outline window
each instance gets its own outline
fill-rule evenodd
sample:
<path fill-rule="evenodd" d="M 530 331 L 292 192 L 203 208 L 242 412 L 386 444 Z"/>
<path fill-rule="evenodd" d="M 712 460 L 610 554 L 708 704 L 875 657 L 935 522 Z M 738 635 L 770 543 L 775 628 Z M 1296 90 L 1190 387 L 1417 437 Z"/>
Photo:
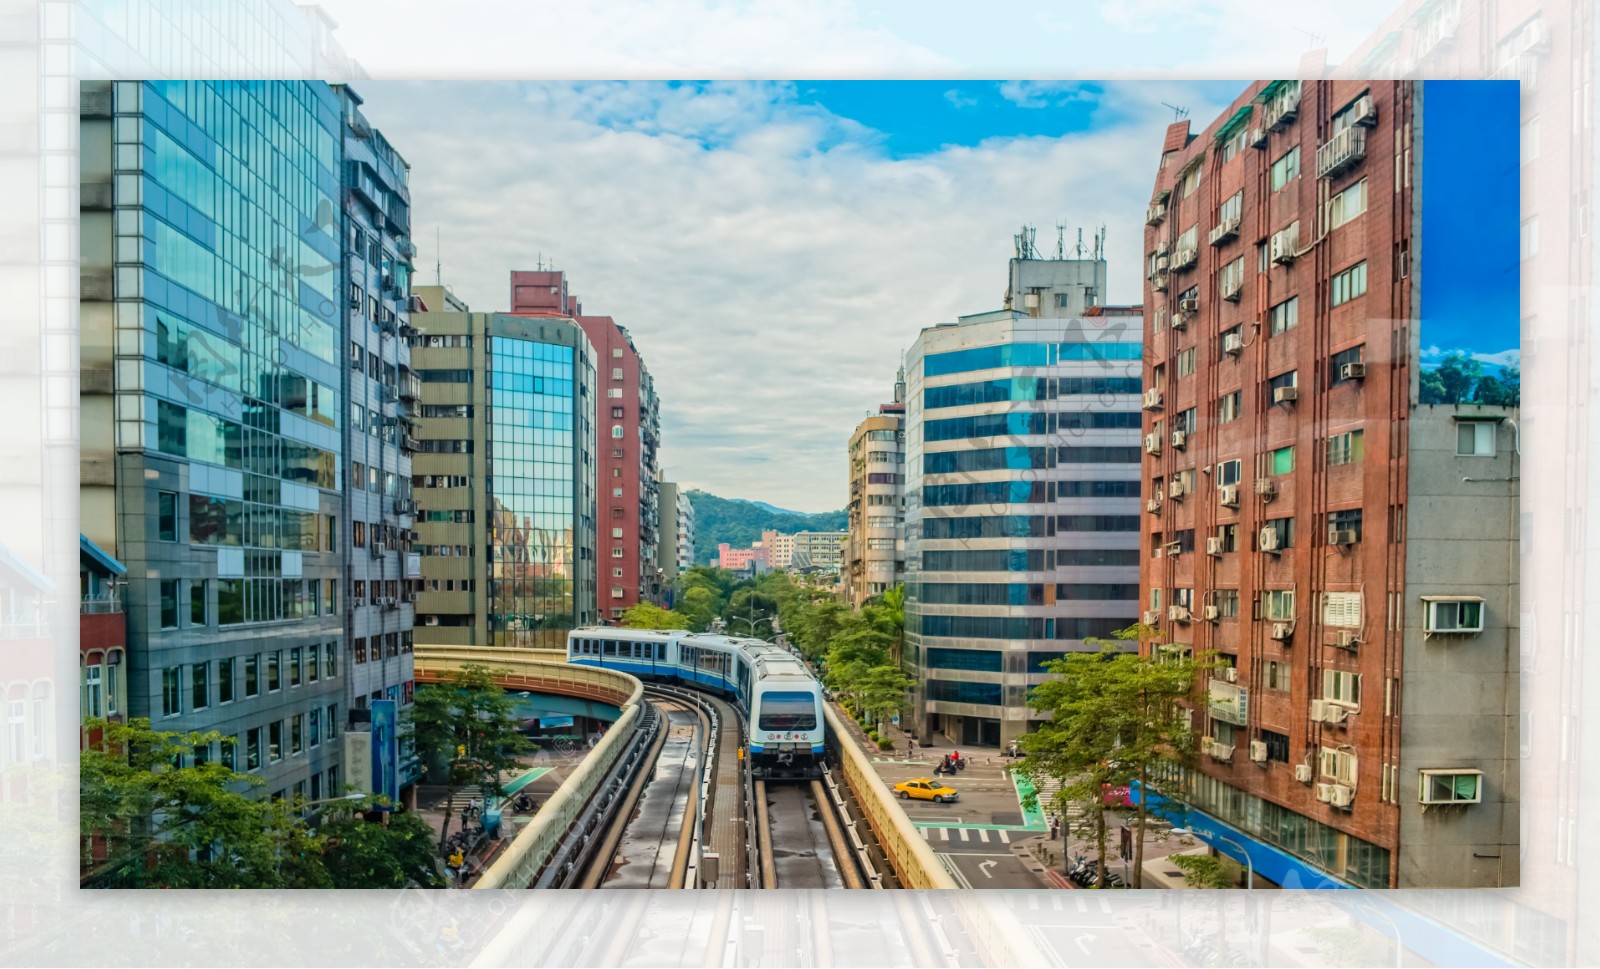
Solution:
<path fill-rule="evenodd" d="M 158 541 L 177 541 L 177 495 L 172 492 L 158 492 L 157 501 Z"/>
<path fill-rule="evenodd" d="M 607 397 L 611 399 L 621 399 L 623 396 L 623 390 L 620 388 L 609 388 L 607 391 Z"/>
<path fill-rule="evenodd" d="M 1360 690 L 1361 678 L 1360 674 L 1332 669 L 1323 669 L 1323 700 L 1358 710 L 1360 704 Z"/>
<path fill-rule="evenodd" d="M 1239 613 L 1239 594 L 1237 589 L 1218 589 L 1213 591 L 1212 604 L 1217 607 L 1219 616 L 1223 618 L 1236 618 Z"/>
<path fill-rule="evenodd" d="M 615 539 L 623 537 L 623 530 L 620 526 L 612 529 L 612 537 Z"/>
<path fill-rule="evenodd" d="M 1238 536 L 1240 526 L 1236 523 L 1229 523 L 1218 526 L 1217 535 L 1223 552 L 1235 552 L 1239 550 Z"/>
<path fill-rule="evenodd" d="M 302 664 L 302 648 L 297 647 L 290 650 L 290 658 L 288 666 L 288 678 L 290 688 L 301 686 Z"/>
<path fill-rule="evenodd" d="M 1332 533 L 1336 531 L 1349 531 L 1354 533 L 1354 540 L 1360 542 L 1362 534 L 1362 508 L 1334 511 L 1328 514 L 1328 521 L 1331 544 Z"/>
<path fill-rule="evenodd" d="M 1428 634 L 1453 634 L 1478 633 L 1483 631 L 1483 599 L 1474 597 L 1442 598 L 1424 597 L 1424 631 Z"/>
<path fill-rule="evenodd" d="M 1292 180 L 1298 177 L 1300 169 L 1299 146 L 1297 145 L 1281 156 L 1273 164 L 1271 170 L 1271 190 L 1275 192 L 1281 189 Z"/>
<path fill-rule="evenodd" d="M 625 591 L 623 587 L 611 587 L 611 598 L 616 599 L 622 599 Z"/>
<path fill-rule="evenodd" d="M 1358 364 L 1362 362 L 1363 346 L 1356 346 L 1332 355 L 1329 362 L 1329 388 L 1357 378 L 1353 376 L 1347 377 L 1344 369 L 1346 364 Z"/>
<path fill-rule="evenodd" d="M 304 731 L 303 726 L 303 715 L 297 714 L 290 721 L 290 730 L 289 751 L 291 755 L 297 755 L 303 752 Z"/>
<path fill-rule="evenodd" d="M 162 715 L 168 717 L 181 715 L 181 702 L 180 667 L 169 667 L 162 670 Z"/>
<path fill-rule="evenodd" d="M 219 704 L 225 704 L 233 701 L 234 697 L 233 678 L 233 669 L 234 661 L 230 658 L 217 660 L 218 690 L 218 695 L 217 699 Z"/>
<path fill-rule="evenodd" d="M 1180 234 L 1176 242 L 1176 249 L 1180 250 L 1193 249 L 1197 246 L 1198 232 L 1198 224 L 1191 226 Z"/>
<path fill-rule="evenodd" d="M 1330 776 L 1340 783 L 1348 785 L 1355 785 L 1357 775 L 1357 759 L 1354 752 L 1322 747 L 1319 756 L 1320 773 L 1325 776 Z"/>
<path fill-rule="evenodd" d="M 366 522 L 356 521 L 353 524 L 353 546 L 359 548 L 364 548 L 366 545 Z"/>
<path fill-rule="evenodd" d="M 1294 449 L 1292 445 L 1271 450 L 1267 455 L 1267 473 L 1274 475 L 1290 474 L 1294 468 Z"/>
<path fill-rule="evenodd" d="M 1295 594 L 1293 590 L 1265 590 L 1261 593 L 1260 604 L 1262 617 L 1269 621 L 1289 622 L 1294 620 Z"/>
<path fill-rule="evenodd" d="M 334 642 L 327 642 L 324 647 L 324 664 L 326 671 L 326 675 L 329 679 L 336 677 L 338 672 L 337 663 L 338 654 L 337 649 L 337 644 Z"/>
<path fill-rule="evenodd" d="M 177 628 L 179 623 L 178 616 L 178 591 L 179 581 L 174 579 L 159 581 L 160 609 L 160 628 L 165 629 Z"/>
<path fill-rule="evenodd" d="M 209 583 L 205 580 L 191 580 L 190 585 L 190 626 L 203 627 L 208 624 L 207 596 Z"/>
<path fill-rule="evenodd" d="M 1178 352 L 1176 363 L 1176 375 L 1180 378 L 1194 374 L 1196 358 L 1196 348 L 1192 347 Z"/>
<path fill-rule="evenodd" d="M 1231 459 L 1217 464 L 1216 469 L 1217 479 L 1215 483 L 1219 486 L 1234 485 L 1239 483 L 1242 477 L 1242 459 Z"/>
<path fill-rule="evenodd" d="M 1351 221 L 1365 211 L 1367 206 L 1367 180 L 1364 178 L 1332 197 L 1328 204 L 1328 224 L 1330 229 L 1337 228 Z"/>
<path fill-rule="evenodd" d="M 268 692 L 274 692 L 280 689 L 280 674 L 281 650 L 266 653 L 266 687 Z"/>
<path fill-rule="evenodd" d="M 203 662 L 191 665 L 192 710 L 197 711 L 203 709 L 209 705 L 209 663 Z"/>
<path fill-rule="evenodd" d="M 1323 622 L 1325 626 L 1352 628 L 1361 626 L 1361 611 L 1362 599 L 1360 591 L 1352 592 L 1323 592 Z"/>
<path fill-rule="evenodd" d="M 622 439 L 624 436 L 624 429 L 622 425 L 614 425 L 611 432 L 612 439 Z"/>
<path fill-rule="evenodd" d="M 624 557 L 624 550 L 620 547 L 613 547 L 612 554 L 612 558 L 620 558 Z"/>
<path fill-rule="evenodd" d="M 621 359 L 623 356 L 623 350 L 620 348 L 613 348 L 612 353 L 612 357 L 615 359 Z"/>
<path fill-rule="evenodd" d="M 1419 775 L 1419 802 L 1423 804 L 1456 804 L 1481 803 L 1482 772 L 1477 770 L 1420 770 Z"/>
<path fill-rule="evenodd" d="M 620 381 L 624 379 L 623 374 L 623 369 L 619 367 L 617 368 L 613 368 L 611 374 L 611 379 L 615 381 Z"/>
<path fill-rule="evenodd" d="M 269 763 L 281 760 L 283 755 L 283 721 L 273 721 L 268 726 L 267 754 Z"/>
<path fill-rule="evenodd" d="M 1223 395 L 1218 402 L 1218 423 L 1223 424 L 1231 422 L 1239 418 L 1241 414 L 1241 391 L 1236 391 Z"/>
<path fill-rule="evenodd" d="M 1241 190 L 1222 203 L 1218 209 L 1218 225 L 1239 220 L 1242 216 L 1243 191 Z"/>
<path fill-rule="evenodd" d="M 1245 274 L 1245 258 L 1241 256 L 1222 266 L 1218 276 L 1219 295 L 1224 299 L 1237 298 L 1243 285 Z"/>
<path fill-rule="evenodd" d="M 612 407 L 611 412 L 612 419 L 622 419 L 624 416 L 624 408 L 620 407 Z"/>
<path fill-rule="evenodd" d="M 1363 261 L 1345 270 L 1335 274 L 1330 281 L 1330 295 L 1331 305 L 1336 307 L 1365 294 L 1367 287 L 1366 263 Z"/>
<path fill-rule="evenodd" d="M 313 709 L 306 715 L 307 731 L 307 748 L 314 748 L 320 745 L 320 728 L 321 710 Z"/>
<path fill-rule="evenodd" d="M 1492 421 L 1459 421 L 1458 427 L 1457 456 L 1494 456 L 1496 452 L 1496 437 L 1497 423 Z"/>
<path fill-rule="evenodd" d="M 1270 262 L 1269 245 L 1267 241 L 1263 240 L 1256 243 L 1257 260 L 1258 272 L 1265 273 L 1269 271 L 1271 263 Z"/>
<path fill-rule="evenodd" d="M 1331 466 L 1360 462 L 1364 455 L 1364 430 L 1354 430 L 1344 433 L 1331 435 L 1328 439 L 1328 450 L 1327 463 Z"/>
<path fill-rule="evenodd" d="M 97 662 L 85 667 L 84 672 L 84 702 L 83 715 L 87 718 L 98 718 L 104 715 L 102 683 L 102 665 Z"/>
<path fill-rule="evenodd" d="M 1271 307 L 1270 330 L 1272 334 L 1282 333 L 1298 324 L 1298 297 L 1292 297 Z"/>
<path fill-rule="evenodd" d="M 314 645 L 306 648 L 306 682 L 311 683 L 317 682 L 319 678 L 319 664 L 320 647 Z"/>
<path fill-rule="evenodd" d="M 260 693 L 259 672 L 260 658 L 258 654 L 245 657 L 244 662 L 244 697 L 256 697 Z"/>
<path fill-rule="evenodd" d="M 249 729 L 246 734 L 246 770 L 251 771 L 259 770 L 262 763 L 262 731 L 260 727 Z"/>
<path fill-rule="evenodd" d="M 1187 434 L 1193 434 L 1197 427 L 1197 408 L 1191 407 L 1180 412 L 1172 419 L 1172 431 L 1181 431 Z"/>
<path fill-rule="evenodd" d="M 1290 687 L 1290 663 L 1283 661 L 1273 660 L 1267 662 L 1263 679 L 1264 689 L 1278 691 L 1288 691 Z"/>
<path fill-rule="evenodd" d="M 1181 197 L 1186 198 L 1193 194 L 1201 184 L 1203 168 L 1202 159 L 1198 159 L 1180 176 L 1181 182 Z"/>
<path fill-rule="evenodd" d="M 1289 763 L 1289 740 L 1288 736 L 1268 730 L 1260 730 L 1259 737 L 1266 747 L 1268 762 Z"/>
<path fill-rule="evenodd" d="M 238 744 L 236 736 L 226 736 L 221 739 L 219 744 L 220 754 L 220 763 L 229 770 L 235 772 L 239 772 L 238 753 Z"/>

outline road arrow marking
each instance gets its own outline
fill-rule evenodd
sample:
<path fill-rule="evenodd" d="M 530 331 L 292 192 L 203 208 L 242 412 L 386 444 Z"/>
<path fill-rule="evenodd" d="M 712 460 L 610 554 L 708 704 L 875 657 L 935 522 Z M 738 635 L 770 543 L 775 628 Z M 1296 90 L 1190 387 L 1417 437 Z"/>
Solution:
<path fill-rule="evenodd" d="M 1075 941 L 1079 948 L 1083 951 L 1085 955 L 1089 955 L 1090 951 L 1084 940 L 1091 942 L 1096 940 L 1097 936 L 1093 934 L 1087 933 L 1077 937 Z"/>
<path fill-rule="evenodd" d="M 978 867 L 986 878 L 992 879 L 993 877 L 991 869 L 998 864 L 995 860 L 981 862 Z"/>

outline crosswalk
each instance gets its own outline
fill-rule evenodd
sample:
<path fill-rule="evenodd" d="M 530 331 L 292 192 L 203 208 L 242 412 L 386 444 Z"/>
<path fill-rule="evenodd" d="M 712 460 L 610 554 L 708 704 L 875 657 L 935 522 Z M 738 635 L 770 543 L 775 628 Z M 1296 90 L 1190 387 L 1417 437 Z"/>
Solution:
<path fill-rule="evenodd" d="M 1012 832 L 1007 830 L 991 830 L 983 828 L 949 827 L 920 827 L 923 837 L 930 842 L 968 842 L 1010 844 Z"/>
<path fill-rule="evenodd" d="M 1097 892 L 1073 892 L 1052 892 L 1041 898 L 1039 893 L 1029 893 L 1021 897 L 1024 908 L 1028 911 L 1052 911 L 1059 912 L 1074 911 L 1083 915 L 1093 910 L 1105 914 L 1112 914 L 1112 906 L 1109 898 Z"/>
<path fill-rule="evenodd" d="M 1064 808 L 1057 808 L 1055 799 L 1062 785 L 1058 779 L 1046 778 L 1037 787 L 1038 805 L 1047 818 L 1053 813 L 1059 812 L 1063 814 L 1065 822 L 1070 829 L 1087 814 L 1088 805 L 1080 801 L 1069 802 Z"/>

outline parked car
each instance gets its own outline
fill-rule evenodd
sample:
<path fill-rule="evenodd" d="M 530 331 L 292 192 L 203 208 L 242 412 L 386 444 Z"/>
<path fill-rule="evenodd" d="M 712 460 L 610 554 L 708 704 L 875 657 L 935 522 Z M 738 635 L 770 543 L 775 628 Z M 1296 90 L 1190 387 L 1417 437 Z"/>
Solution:
<path fill-rule="evenodd" d="M 960 796 L 957 791 L 937 781 L 926 778 L 916 778 L 894 785 L 894 791 L 902 800 L 917 799 L 925 799 L 940 803 L 957 801 Z"/>

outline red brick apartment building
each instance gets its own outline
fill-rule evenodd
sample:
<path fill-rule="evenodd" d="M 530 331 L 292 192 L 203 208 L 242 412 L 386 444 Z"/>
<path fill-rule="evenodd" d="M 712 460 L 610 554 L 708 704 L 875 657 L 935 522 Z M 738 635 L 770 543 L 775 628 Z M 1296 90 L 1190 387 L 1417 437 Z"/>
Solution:
<path fill-rule="evenodd" d="M 1503 298 L 1474 322 L 1516 348 L 1516 92 L 1487 104 L 1481 128 L 1467 131 L 1465 92 L 1430 82 L 1320 80 L 1256 82 L 1197 137 L 1186 120 L 1168 128 L 1146 224 L 1143 619 L 1160 630 L 1155 650 L 1214 654 L 1224 667 L 1204 679 L 1193 715 L 1200 763 L 1155 791 L 1188 802 L 1187 825 L 1225 854 L 1247 850 L 1258 874 L 1278 883 L 1370 887 L 1515 886 L 1518 877 L 1517 654 L 1518 412 L 1495 378 L 1440 398 L 1434 347 L 1460 336 L 1459 291 L 1482 282 Z M 1467 190 L 1504 194 L 1510 224 L 1483 225 L 1484 239 L 1453 230 L 1449 212 Z M 1473 185 L 1464 139 L 1510 139 L 1510 176 L 1489 171 Z"/>

